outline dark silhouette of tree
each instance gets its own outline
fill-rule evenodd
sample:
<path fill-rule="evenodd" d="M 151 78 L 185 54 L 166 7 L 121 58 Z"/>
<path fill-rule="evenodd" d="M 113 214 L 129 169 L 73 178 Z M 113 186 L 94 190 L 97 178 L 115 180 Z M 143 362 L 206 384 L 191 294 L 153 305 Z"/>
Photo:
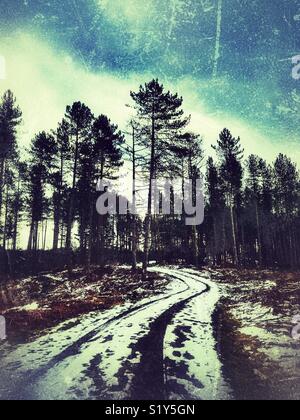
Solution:
<path fill-rule="evenodd" d="M 182 178 L 182 186 L 183 200 L 185 200 L 186 190 L 185 192 L 184 184 L 186 180 L 190 180 L 193 184 L 192 198 L 190 197 L 195 207 L 196 201 L 196 181 L 202 178 L 201 172 L 204 156 L 201 136 L 191 132 L 187 132 L 179 136 L 179 141 L 175 146 L 171 146 L 171 149 L 179 159 L 178 163 L 179 173 Z M 185 239 L 185 246 L 192 252 L 189 252 L 189 257 L 187 262 L 192 263 L 198 266 L 200 262 L 199 258 L 200 254 L 199 229 L 196 226 L 186 227 L 185 222 L 187 216 L 183 211 L 182 222 L 182 229 L 186 232 Z M 174 165 L 172 172 L 178 172 Z"/>
<path fill-rule="evenodd" d="M 42 131 L 33 138 L 26 164 L 17 143 L 17 128 L 21 121 L 21 112 L 12 93 L 7 91 L 0 101 L 0 243 L 9 273 L 13 272 L 13 256 L 18 247 L 24 221 L 30 220 L 29 250 L 44 250 L 49 246 L 48 229 L 53 224 L 53 254 L 47 250 L 47 256 L 60 256 L 71 275 L 73 263 L 85 264 L 87 276 L 93 278 L 92 263 L 102 267 L 109 262 L 131 263 L 135 271 L 143 254 L 143 267 L 146 274 L 149 258 L 162 263 L 184 262 L 198 266 L 205 263 L 215 266 L 226 266 L 291 269 L 300 269 L 300 184 L 299 171 L 291 159 L 281 153 L 272 165 L 259 156 L 251 155 L 244 161 L 240 138 L 235 138 L 227 128 L 222 131 L 214 148 L 218 159 L 208 158 L 206 172 L 206 200 L 204 225 L 198 227 L 186 226 L 187 213 L 175 214 L 175 204 L 179 197 L 185 199 L 184 179 L 193 180 L 192 201 L 196 199 L 196 181 L 202 176 L 204 156 L 201 136 L 185 130 L 190 120 L 184 117 L 181 98 L 165 90 L 157 79 L 140 87 L 138 93 L 131 92 L 136 115 L 130 123 L 130 141 L 125 142 L 124 134 L 104 115 L 94 118 L 91 110 L 79 101 L 67 108 L 65 117 L 51 134 Z M 146 202 L 147 214 L 144 221 L 128 209 L 126 214 L 100 215 L 96 212 L 96 202 L 105 192 L 95 190 L 98 180 L 118 181 L 124 159 L 130 162 L 133 187 L 132 201 L 137 210 L 144 199 L 143 192 L 148 195 Z M 179 178 L 179 191 L 170 186 L 170 215 L 163 214 L 164 192 L 159 192 L 159 205 L 153 206 L 154 186 L 153 180 L 162 178 L 172 181 Z M 139 176 L 147 180 L 146 188 L 135 185 Z M 77 232 L 72 228 L 76 221 Z M 42 251 L 38 257 L 44 259 Z M 66 248 L 67 258 L 63 257 Z"/>
<path fill-rule="evenodd" d="M 100 180 L 108 179 L 112 180 L 117 179 L 119 169 L 123 166 L 123 162 L 122 158 L 123 154 L 121 147 L 124 143 L 125 140 L 123 135 L 116 124 L 115 126 L 108 117 L 104 115 L 100 115 L 94 122 L 92 129 L 92 137 L 94 144 L 95 166 L 95 176 Z M 104 247 L 105 243 L 104 239 L 105 217 L 97 215 L 98 222 L 96 227 L 97 237 L 96 245 L 99 258 L 98 261 L 103 266 L 104 260 Z"/>
<path fill-rule="evenodd" d="M 100 115 L 92 124 L 90 136 L 86 137 L 81 144 L 79 156 L 79 175 L 78 188 L 80 200 L 78 200 L 79 212 L 79 233 L 81 249 L 87 251 L 88 270 L 90 267 L 93 246 L 97 248 L 98 263 L 102 266 L 104 261 L 105 225 L 105 217 L 100 215 L 96 214 L 96 203 L 97 199 L 96 188 L 96 184 L 97 180 L 101 180 L 108 179 L 112 180 L 117 179 L 117 175 L 120 168 L 123 164 L 121 147 L 124 142 L 124 137 L 117 127 L 106 116 Z"/>
<path fill-rule="evenodd" d="M 70 252 L 68 265 L 69 275 L 71 275 L 72 263 L 71 259 L 72 245 L 72 230 L 74 218 L 74 209 L 76 194 L 76 184 L 78 173 L 78 161 L 79 157 L 80 143 L 88 136 L 93 118 L 91 110 L 85 105 L 80 102 L 76 102 L 71 106 L 67 107 L 65 116 L 70 128 L 70 135 L 72 140 L 73 164 L 71 194 L 69 204 L 69 211 L 66 238 L 66 249 Z"/>
<path fill-rule="evenodd" d="M 220 174 L 224 184 L 226 200 L 230 210 L 233 245 L 233 258 L 235 266 L 239 266 L 240 262 L 239 242 L 237 224 L 237 216 L 236 211 L 241 192 L 243 172 L 242 164 L 243 150 L 241 149 L 240 138 L 234 138 L 228 129 L 224 129 L 221 133 L 217 142 L 217 146 L 212 147 L 217 151 L 220 161 Z"/>
<path fill-rule="evenodd" d="M 170 153 L 170 145 L 174 145 L 179 133 L 189 122 L 189 118 L 183 118 L 184 113 L 182 109 L 183 99 L 176 94 L 174 95 L 169 92 L 166 92 L 163 85 L 159 84 L 158 80 L 153 80 L 141 87 L 138 92 L 131 92 L 131 96 L 134 101 L 138 119 L 144 124 L 145 134 L 143 143 L 150 151 L 150 155 L 148 163 L 149 171 L 149 185 L 147 213 L 145 224 L 145 229 L 144 262 L 143 267 L 145 272 L 147 270 L 149 257 L 151 235 L 150 234 L 152 211 L 153 181 L 160 173 L 164 173 L 172 160 L 172 153 Z"/>
<path fill-rule="evenodd" d="M 281 244 L 280 254 L 278 254 L 278 258 L 283 259 L 281 265 L 286 265 L 293 268 L 297 265 L 295 223 L 298 217 L 299 189 L 299 175 L 296 167 L 288 157 L 280 154 L 276 160 L 274 166 L 274 206 L 277 222 L 277 230 L 278 234 L 277 238 Z"/>
<path fill-rule="evenodd" d="M 207 191 L 207 200 L 205 222 L 208 248 L 211 258 L 214 265 L 221 265 L 225 263 L 226 245 L 226 239 L 225 218 L 226 214 L 225 209 L 225 202 L 224 185 L 217 166 L 212 158 L 209 158 L 207 164 L 207 173 L 206 177 Z"/>
<path fill-rule="evenodd" d="M 11 91 L 9 90 L 3 94 L 0 104 L 0 234 L 3 234 L 3 212 L 2 214 L 3 206 L 3 197 L 5 190 L 5 181 L 10 178 L 6 175 L 6 171 L 11 168 L 17 158 L 18 153 L 16 137 L 17 129 L 21 122 L 22 112 L 16 103 L 16 99 Z"/>
<path fill-rule="evenodd" d="M 29 204 L 31 219 L 31 224 L 28 245 L 28 250 L 37 250 L 39 247 L 39 226 L 47 212 L 48 211 L 49 201 L 46 195 L 47 184 L 49 185 L 51 177 L 51 172 L 53 169 L 54 161 L 57 151 L 57 145 L 53 136 L 41 131 L 32 141 L 30 152 L 31 159 L 29 173 Z"/>
<path fill-rule="evenodd" d="M 262 219 L 261 210 L 262 204 L 263 182 L 263 176 L 266 166 L 266 162 L 258 156 L 250 155 L 246 163 L 246 166 L 248 174 L 247 182 L 248 192 L 248 197 L 250 201 L 249 205 L 253 206 L 255 215 L 256 231 L 256 245 L 260 269 L 263 265 L 263 255 L 262 232 Z"/>
<path fill-rule="evenodd" d="M 137 269 L 138 256 L 138 249 L 139 237 L 141 233 L 139 228 L 141 225 L 140 220 L 137 214 L 139 205 L 138 189 L 137 184 L 138 176 L 141 172 L 145 162 L 145 158 L 142 153 L 145 151 L 145 147 L 139 147 L 144 131 L 139 122 L 135 119 L 131 119 L 128 125 L 129 127 L 129 132 L 126 134 L 130 136 L 131 141 L 126 143 L 125 147 L 123 147 L 125 158 L 129 161 L 132 168 L 132 208 L 134 209 L 131 222 L 132 230 L 131 234 L 132 236 L 131 244 L 132 246 L 131 250 L 132 254 L 132 269 L 135 270 Z"/>
<path fill-rule="evenodd" d="M 70 137 L 70 126 L 64 118 L 56 130 L 53 134 L 56 139 L 57 147 L 56 165 L 57 169 L 53 174 L 51 183 L 53 187 L 53 213 L 54 223 L 53 246 L 54 250 L 58 249 L 60 235 L 62 235 L 63 226 L 62 215 L 63 196 L 66 195 L 67 189 L 67 177 L 70 173 L 71 152 Z"/>
<path fill-rule="evenodd" d="M 13 217 L 11 211 L 14 192 L 13 193 L 13 188 L 15 180 L 15 175 L 12 169 L 11 170 L 8 166 L 5 171 L 4 178 L 4 183 L 5 187 L 4 194 L 5 198 L 4 199 L 4 216 L 3 237 L 3 241 L 2 243 L 3 249 L 7 249 L 7 242 L 12 239 L 13 231 Z"/>
<path fill-rule="evenodd" d="M 11 210 L 13 221 L 12 238 L 13 242 L 12 247 L 14 251 L 17 249 L 18 236 L 19 232 L 19 226 L 21 218 L 24 213 L 24 209 L 26 202 L 26 197 L 24 192 L 22 186 L 26 181 L 28 174 L 28 167 L 26 163 L 21 161 L 17 162 L 16 175 L 14 194 L 12 202 L 12 208 Z"/>

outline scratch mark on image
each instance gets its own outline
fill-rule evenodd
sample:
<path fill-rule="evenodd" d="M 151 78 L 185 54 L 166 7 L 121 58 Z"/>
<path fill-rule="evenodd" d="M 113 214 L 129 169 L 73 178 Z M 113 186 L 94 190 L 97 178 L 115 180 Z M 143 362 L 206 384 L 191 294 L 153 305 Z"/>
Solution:
<path fill-rule="evenodd" d="M 215 52 L 214 61 L 213 74 L 213 78 L 217 77 L 218 70 L 218 66 L 220 55 L 221 38 L 222 18 L 222 14 L 223 0 L 218 0 L 217 17 L 217 22 L 216 41 Z"/>

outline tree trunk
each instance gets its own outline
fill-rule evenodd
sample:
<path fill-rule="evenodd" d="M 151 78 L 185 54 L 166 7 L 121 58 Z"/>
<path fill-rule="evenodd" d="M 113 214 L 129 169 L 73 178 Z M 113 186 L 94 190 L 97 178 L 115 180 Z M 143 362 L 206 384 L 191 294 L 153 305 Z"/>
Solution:
<path fill-rule="evenodd" d="M 104 216 L 102 215 L 98 215 L 98 228 L 97 245 L 97 249 L 98 253 L 97 260 L 99 266 L 102 267 L 104 266 L 104 247 L 105 249 L 104 242 Z M 105 160 L 103 151 L 101 151 L 101 155 L 100 160 L 101 158 L 100 176 L 100 180 L 103 181 L 104 174 Z M 103 193 L 104 192 L 100 192 L 100 197 Z"/>
<path fill-rule="evenodd" d="M 17 211 L 16 210 L 14 217 L 14 224 L 13 241 L 13 250 L 16 251 L 17 247 L 18 230 L 19 215 Z"/>
<path fill-rule="evenodd" d="M 104 239 L 104 216 L 100 215 L 99 214 L 98 225 L 98 236 L 99 234 L 98 241 L 99 239 L 98 246 L 98 263 L 102 268 L 104 265 L 104 252 L 105 248 Z"/>
<path fill-rule="evenodd" d="M 226 226 L 225 221 L 226 215 L 225 211 L 223 211 L 222 222 L 222 244 L 223 258 L 223 262 L 225 266 L 227 262 L 227 258 L 226 241 Z"/>
<path fill-rule="evenodd" d="M 17 192 L 17 198 L 15 202 L 14 220 L 13 239 L 13 250 L 16 251 L 17 247 L 18 230 L 20 202 L 21 202 L 20 197 L 20 188 L 21 178 L 19 173 Z"/>
<path fill-rule="evenodd" d="M 87 273 L 88 278 L 90 278 L 91 274 L 91 268 L 92 254 L 93 234 L 93 210 L 94 208 L 92 203 L 91 202 L 89 213 L 89 231 L 87 249 L 87 259 L 86 263 Z"/>
<path fill-rule="evenodd" d="M 193 258 L 193 262 L 197 268 L 198 264 L 199 266 L 199 252 L 198 235 L 197 228 L 196 226 L 192 226 L 192 233 L 191 231 L 192 236 L 192 240 Z M 192 152 L 190 149 L 188 161 L 189 169 L 189 177 L 190 181 L 193 180 L 193 186 L 194 184 L 193 168 L 192 159 Z M 190 198 L 194 205 L 194 197 L 195 191 L 191 190 L 191 196 Z"/>
<path fill-rule="evenodd" d="M 150 174 L 149 186 L 148 197 L 148 205 L 146 218 L 145 223 L 145 237 L 144 252 L 144 256 L 143 269 L 144 273 L 147 272 L 149 261 L 150 245 L 150 241 L 152 210 L 153 183 L 155 172 L 155 123 L 154 112 L 153 110 L 152 120 L 152 124 L 151 147 L 151 151 Z"/>
<path fill-rule="evenodd" d="M 32 250 L 33 240 L 34 224 L 33 219 L 31 222 L 30 231 L 28 243 L 28 251 L 31 251 Z"/>
<path fill-rule="evenodd" d="M 182 212 L 181 219 L 183 233 L 182 234 L 182 247 L 183 251 L 182 253 L 185 258 L 185 260 L 188 264 L 188 260 L 189 258 L 187 252 L 186 252 L 189 248 L 189 236 L 188 231 L 185 224 L 186 218 L 185 210 L 186 209 L 182 208 Z M 182 199 L 183 204 L 185 201 L 185 174 L 184 163 L 184 159 L 182 159 L 181 173 L 182 183 L 181 187 Z"/>
<path fill-rule="evenodd" d="M 53 250 L 57 250 L 59 246 L 59 240 L 61 227 L 62 209 L 62 196 L 63 186 L 64 164 L 64 159 L 62 147 L 61 146 L 60 159 L 60 180 L 59 191 L 57 207 L 56 212 L 54 219 L 55 219 L 53 244 Z M 62 247 L 62 232 L 61 234 L 61 249 Z"/>
<path fill-rule="evenodd" d="M 33 248 L 36 252 L 38 250 L 39 246 L 39 223 L 37 220 L 34 224 L 34 228 L 33 241 Z"/>
<path fill-rule="evenodd" d="M 3 238 L 3 247 L 4 251 L 6 249 L 7 227 L 8 209 L 9 204 L 8 201 L 9 201 L 8 198 L 8 184 L 6 190 L 5 207 L 5 214 L 4 221 Z"/>
<path fill-rule="evenodd" d="M 62 220 L 61 224 L 60 239 L 60 246 L 62 250 L 64 246 L 64 223 Z"/>
<path fill-rule="evenodd" d="M 216 266 L 217 264 L 217 236 L 216 221 L 214 216 L 212 221 L 213 225 L 213 232 L 214 236 L 213 241 L 213 265 Z"/>
<path fill-rule="evenodd" d="M 133 204 L 133 216 L 132 237 L 132 269 L 135 270 L 137 269 L 137 229 L 136 208 L 136 165 L 135 144 L 135 130 L 133 126 L 133 198 L 132 196 Z"/>
<path fill-rule="evenodd" d="M 5 160 L 3 157 L 0 161 L 0 232 L 2 229 L 2 215 L 3 199 L 3 195 L 4 183 L 5 165 Z"/>
<path fill-rule="evenodd" d="M 259 264 L 259 268 L 262 268 L 263 263 L 262 252 L 262 247 L 261 230 L 261 226 L 260 219 L 259 208 L 257 200 L 256 201 L 256 218 L 257 228 L 258 244 L 258 248 Z"/>
<path fill-rule="evenodd" d="M 43 250 L 46 250 L 47 242 L 47 237 L 48 225 L 48 221 L 46 218 L 44 231 L 43 246 Z"/>
<path fill-rule="evenodd" d="M 196 226 L 192 226 L 192 236 L 193 252 L 193 256 L 194 264 L 197 268 L 199 265 L 199 252 L 198 235 L 197 228 Z"/>
<path fill-rule="evenodd" d="M 235 220 L 234 213 L 234 209 L 233 198 L 230 204 L 230 208 L 231 220 L 232 229 L 234 252 L 234 265 L 239 266 L 239 257 L 237 241 L 237 236 Z"/>
<path fill-rule="evenodd" d="M 56 216 L 54 220 L 54 225 L 53 242 L 53 250 L 57 250 L 58 248 L 59 241 L 60 225 L 60 221 L 56 214 Z"/>
<path fill-rule="evenodd" d="M 68 252 L 68 274 L 70 278 L 72 274 L 72 230 L 74 215 L 75 193 L 75 192 L 77 173 L 78 154 L 79 148 L 79 133 L 77 128 L 76 137 L 75 152 L 75 156 L 73 172 L 73 179 L 72 188 L 69 207 L 68 220 L 66 238 L 66 248 Z"/>

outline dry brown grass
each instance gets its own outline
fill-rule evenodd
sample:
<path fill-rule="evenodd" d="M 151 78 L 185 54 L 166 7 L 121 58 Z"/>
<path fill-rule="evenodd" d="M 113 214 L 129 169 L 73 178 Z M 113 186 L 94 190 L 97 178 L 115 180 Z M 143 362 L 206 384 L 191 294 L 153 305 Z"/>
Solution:
<path fill-rule="evenodd" d="M 143 282 L 143 276 L 141 271 L 134 272 L 129 269 L 118 267 L 100 269 L 95 267 L 91 276 L 87 277 L 83 268 L 75 269 L 71 280 L 68 279 L 66 272 L 55 274 L 49 274 L 16 281 L 7 282 L 0 295 L 0 314 L 4 315 L 7 321 L 8 333 L 13 335 L 21 332 L 47 328 L 56 325 L 61 322 L 90 312 L 105 310 L 128 301 L 137 302 L 146 297 L 159 292 L 168 281 L 154 274 L 150 274 L 147 280 Z M 25 306 L 34 304 L 38 307 L 29 309 Z"/>

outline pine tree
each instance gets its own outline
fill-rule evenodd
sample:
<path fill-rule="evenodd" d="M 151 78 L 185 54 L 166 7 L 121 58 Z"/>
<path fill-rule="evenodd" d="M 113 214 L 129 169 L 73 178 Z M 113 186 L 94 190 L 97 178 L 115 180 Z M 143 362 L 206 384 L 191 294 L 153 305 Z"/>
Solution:
<path fill-rule="evenodd" d="M 93 118 L 91 110 L 85 105 L 80 102 L 76 102 L 71 106 L 67 106 L 65 117 L 70 126 L 70 135 L 72 140 L 73 154 L 73 165 L 71 193 L 69 204 L 68 219 L 66 237 L 66 248 L 69 252 L 68 266 L 69 276 L 71 275 L 72 263 L 71 253 L 72 249 L 72 230 L 74 219 L 74 210 L 76 195 L 76 185 L 78 173 L 78 164 L 80 145 L 83 140 L 88 136 Z"/>
<path fill-rule="evenodd" d="M 12 207 L 11 211 L 13 216 L 13 233 L 12 235 L 13 243 L 12 247 L 14 251 L 17 249 L 17 245 L 18 237 L 19 223 L 24 211 L 26 199 L 22 186 L 26 181 L 28 174 L 28 167 L 26 163 L 19 161 L 17 164 L 16 184 L 15 185 L 14 196 L 12 202 Z"/>
<path fill-rule="evenodd" d="M 51 171 L 53 170 L 54 158 L 57 152 L 57 146 L 54 137 L 44 132 L 40 132 L 32 141 L 30 153 L 31 159 L 29 173 L 29 204 L 31 220 L 30 237 L 29 235 L 28 248 L 30 250 L 37 250 L 39 246 L 39 227 L 44 218 L 47 214 L 49 203 L 46 193 L 47 185 L 49 185 L 51 177 Z"/>
<path fill-rule="evenodd" d="M 210 157 L 207 163 L 207 173 L 206 178 L 208 202 L 206 208 L 205 224 L 207 235 L 207 242 L 210 248 L 210 252 L 214 265 L 219 265 L 225 261 L 226 247 L 225 211 L 225 205 L 224 186 L 219 171 L 212 158 Z"/>
<path fill-rule="evenodd" d="M 188 124 L 190 118 L 184 118 L 182 109 L 183 99 L 176 94 L 174 95 L 169 92 L 165 92 L 164 86 L 159 84 L 158 80 L 153 80 L 141 87 L 138 92 L 131 92 L 131 96 L 135 104 L 138 119 L 143 123 L 145 135 L 142 143 L 150 152 L 148 164 L 149 176 L 149 184 L 147 214 L 145 224 L 144 262 L 143 267 L 145 272 L 148 266 L 150 247 L 150 235 L 152 211 L 153 181 L 160 174 L 165 173 L 166 169 L 170 169 L 174 155 L 170 150 L 170 146 L 176 144 L 176 140 L 180 131 Z"/>
<path fill-rule="evenodd" d="M 100 115 L 95 121 L 92 128 L 92 136 L 94 143 L 94 152 L 97 158 L 96 171 L 97 177 L 101 180 L 108 179 L 112 180 L 117 179 L 119 169 L 123 166 L 123 162 L 122 158 L 123 154 L 121 147 L 124 143 L 125 140 L 123 135 L 116 124 L 115 126 L 108 117 L 104 115 Z M 105 246 L 104 236 L 105 220 L 103 216 L 98 215 L 97 232 L 97 251 L 100 265 L 103 265 L 104 259 L 104 244 Z"/>
<path fill-rule="evenodd" d="M 12 239 L 13 235 L 13 219 L 11 211 L 14 193 L 13 188 L 15 181 L 15 175 L 13 170 L 7 167 L 5 171 L 4 186 L 5 184 L 4 199 L 4 219 L 3 234 L 3 238 L 2 245 L 3 249 L 7 249 L 7 243 Z"/>
<path fill-rule="evenodd" d="M 277 219 L 281 220 L 278 231 L 280 241 L 285 244 L 281 250 L 281 259 L 283 255 L 285 260 L 281 263 L 294 269 L 297 264 L 295 256 L 296 244 L 296 236 L 294 224 L 297 218 L 298 212 L 297 206 L 299 202 L 299 175 L 295 164 L 286 156 L 280 154 L 276 160 L 274 166 L 274 208 Z"/>
<path fill-rule="evenodd" d="M 81 248 L 88 250 L 87 261 L 88 269 L 90 266 L 92 250 L 95 241 L 97 250 L 98 261 L 102 266 L 104 261 L 105 229 L 105 218 L 100 215 L 96 215 L 95 209 L 97 199 L 95 189 L 97 178 L 101 180 L 108 179 L 112 180 L 117 178 L 119 169 L 123 164 L 121 147 L 124 142 L 124 137 L 117 127 L 105 115 L 100 115 L 92 124 L 90 137 L 86 137 L 80 149 L 79 160 L 79 171 L 80 173 L 78 185 L 78 189 L 80 193 L 79 213 L 80 213 L 80 235 Z M 93 225 L 96 220 L 96 226 Z M 94 238 L 96 235 L 96 242 Z"/>
<path fill-rule="evenodd" d="M 11 91 L 7 91 L 3 96 L 0 103 L 0 234 L 2 230 L 3 193 L 5 189 L 5 179 L 7 179 L 5 174 L 7 169 L 12 166 L 12 162 L 17 160 L 17 143 L 16 139 L 17 129 L 21 122 L 22 113 L 19 107 L 17 106 L 15 97 Z"/>
<path fill-rule="evenodd" d="M 177 146 L 177 154 L 183 159 L 182 164 L 183 195 L 185 195 L 184 186 L 185 179 L 191 180 L 189 181 L 193 183 L 192 201 L 194 206 L 196 199 L 196 189 L 197 185 L 196 182 L 202 178 L 201 171 L 204 155 L 201 137 L 194 133 L 188 132 L 181 135 L 182 144 Z M 199 230 L 197 226 L 193 226 L 188 230 L 191 238 L 192 252 L 192 261 L 197 267 L 201 261 L 199 259 L 200 255 L 199 240 L 198 236 Z M 185 214 L 182 221 L 185 225 Z M 183 229 L 187 229 L 187 227 L 183 225 Z"/>
<path fill-rule="evenodd" d="M 216 147 L 213 147 L 218 153 L 220 160 L 220 172 L 225 190 L 225 194 L 230 211 L 232 233 L 233 245 L 233 259 L 236 266 L 240 265 L 239 245 L 237 223 L 237 216 L 236 211 L 241 192 L 243 172 L 241 161 L 243 156 L 243 150 L 241 149 L 240 138 L 234 138 L 228 129 L 224 129 L 221 133 Z"/>
<path fill-rule="evenodd" d="M 133 208 L 132 223 L 132 269 L 135 270 L 137 269 L 137 260 L 138 238 L 137 214 L 136 216 L 137 209 L 137 193 L 136 189 L 137 173 L 137 153 L 136 142 L 137 138 L 138 128 L 137 124 L 132 120 L 130 125 L 132 129 L 132 147 L 131 151 L 132 161 L 132 204 Z"/>
<path fill-rule="evenodd" d="M 144 157 L 139 153 L 144 151 L 144 148 L 140 149 L 138 147 L 139 141 L 141 140 L 142 130 L 140 125 L 135 119 L 131 119 L 128 124 L 130 130 L 126 134 L 130 136 L 131 140 L 129 144 L 127 141 L 123 148 L 124 154 L 124 159 L 131 163 L 132 171 L 132 208 L 133 210 L 131 227 L 132 226 L 131 238 L 132 250 L 131 248 L 132 256 L 132 271 L 137 269 L 138 236 L 138 220 L 137 211 L 138 207 L 137 180 L 138 174 L 141 170 L 141 163 L 144 162 Z"/>
<path fill-rule="evenodd" d="M 262 177 L 266 164 L 259 156 L 250 155 L 246 164 L 248 175 L 247 184 L 249 189 L 249 193 L 250 199 L 253 203 L 255 211 L 255 216 L 257 236 L 257 245 L 258 251 L 259 267 L 261 268 L 263 264 L 263 256 L 262 233 L 261 214 L 262 192 Z"/>
<path fill-rule="evenodd" d="M 57 152 L 56 161 L 57 171 L 53 175 L 51 182 L 54 190 L 53 195 L 53 206 L 54 222 L 53 245 L 54 250 L 58 249 L 60 233 L 63 227 L 62 218 L 62 213 L 63 195 L 66 193 L 67 183 L 66 179 L 69 174 L 69 169 L 71 157 L 70 134 L 70 127 L 67 121 L 64 118 L 54 133 L 53 133 L 56 139 L 57 147 Z"/>

